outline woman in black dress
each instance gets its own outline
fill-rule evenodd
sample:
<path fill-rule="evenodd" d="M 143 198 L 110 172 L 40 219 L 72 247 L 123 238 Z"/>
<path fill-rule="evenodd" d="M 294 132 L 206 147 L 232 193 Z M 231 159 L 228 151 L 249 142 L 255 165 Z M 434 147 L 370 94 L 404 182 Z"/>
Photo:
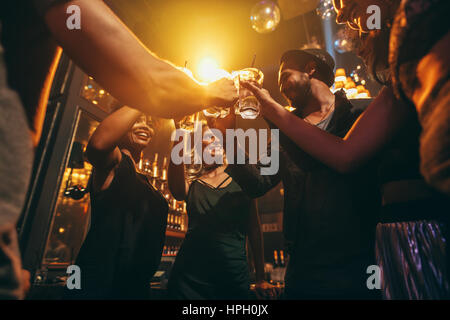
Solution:
<path fill-rule="evenodd" d="M 87 156 L 93 167 L 93 171 L 90 183 L 91 209 L 91 218 L 90 229 L 75 263 L 81 268 L 81 289 L 67 290 L 67 297 L 81 299 L 146 299 L 150 291 L 149 283 L 160 262 L 165 236 L 168 208 L 165 198 L 150 184 L 145 176 L 137 172 L 136 167 L 142 151 L 150 142 L 154 134 L 154 130 L 151 119 L 134 109 L 125 106 L 110 114 L 98 127 L 90 139 L 87 149 Z"/>
<path fill-rule="evenodd" d="M 256 276 L 256 291 L 258 295 L 265 295 L 269 297 L 275 297 L 277 293 L 274 287 L 264 281 L 264 268 L 262 236 L 256 205 L 256 201 L 247 196 L 233 179 L 224 172 L 225 166 L 221 164 L 208 165 L 204 163 L 201 171 L 193 179 L 185 179 L 185 170 L 184 165 L 175 165 L 171 160 L 168 176 L 170 189 L 176 200 L 186 200 L 189 219 L 188 231 L 178 254 L 169 279 L 169 297 L 173 299 L 206 300 L 229 299 L 249 299 L 250 280 L 246 249 L 246 241 L 247 235 L 253 253 Z M 213 148 L 209 148 L 211 157 L 221 156 L 225 159 L 222 146 L 218 144 Z M 214 141 L 214 137 L 210 140 L 203 139 L 203 148 Z M 204 132 L 210 130 L 205 125 Z"/>

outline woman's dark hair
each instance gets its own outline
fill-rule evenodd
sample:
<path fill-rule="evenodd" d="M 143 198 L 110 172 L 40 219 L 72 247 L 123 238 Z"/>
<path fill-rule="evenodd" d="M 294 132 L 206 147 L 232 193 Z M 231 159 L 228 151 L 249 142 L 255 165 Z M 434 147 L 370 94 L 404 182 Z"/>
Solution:
<path fill-rule="evenodd" d="M 346 36 L 353 44 L 353 51 L 359 56 L 360 56 L 367 66 L 371 75 L 372 75 L 375 80 L 381 84 L 386 85 L 389 81 L 389 77 L 385 75 L 389 68 L 389 47 L 391 27 L 394 17 L 394 13 L 391 17 L 383 17 L 383 24 L 381 29 L 372 31 L 368 33 L 359 34 L 359 31 L 350 29 L 347 25 L 345 31 Z M 387 1 L 392 10 L 391 12 L 396 12 L 401 0 L 384 0 Z"/>
<path fill-rule="evenodd" d="M 350 29 L 347 25 L 345 33 L 346 37 L 352 41 L 354 52 L 365 62 L 372 77 L 378 82 L 383 85 L 387 84 L 387 79 L 382 79 L 382 73 L 389 69 L 388 57 L 389 53 L 389 48 L 390 28 L 385 27 L 380 30 L 378 30 L 363 34 L 360 36 L 358 31 Z"/>

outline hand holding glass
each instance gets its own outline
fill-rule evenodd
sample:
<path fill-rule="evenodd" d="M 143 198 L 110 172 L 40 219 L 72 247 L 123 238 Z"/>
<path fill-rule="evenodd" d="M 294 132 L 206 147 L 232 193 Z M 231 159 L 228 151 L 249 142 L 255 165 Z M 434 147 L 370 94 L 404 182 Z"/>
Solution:
<path fill-rule="evenodd" d="M 251 82 L 256 86 L 262 88 L 264 78 L 264 74 L 259 70 L 255 68 L 247 68 L 242 70 L 241 70 L 234 73 L 235 77 L 235 83 L 239 91 L 239 99 L 235 107 L 235 113 L 240 115 L 244 119 L 256 119 L 260 113 L 260 104 L 258 100 L 251 91 L 241 86 L 240 83 L 242 81 L 247 81 Z"/>

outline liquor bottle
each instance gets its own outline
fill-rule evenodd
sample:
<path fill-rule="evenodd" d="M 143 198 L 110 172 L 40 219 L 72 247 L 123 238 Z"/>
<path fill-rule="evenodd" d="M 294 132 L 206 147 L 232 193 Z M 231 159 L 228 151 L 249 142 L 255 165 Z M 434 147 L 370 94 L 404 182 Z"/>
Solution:
<path fill-rule="evenodd" d="M 175 211 L 176 213 L 177 209 L 177 200 L 173 198 L 172 197 L 171 205 L 171 209 Z"/>
<path fill-rule="evenodd" d="M 164 167 L 161 171 L 161 176 L 160 178 L 161 182 L 166 182 L 167 180 L 167 169 L 165 168 Z"/>
<path fill-rule="evenodd" d="M 188 225 L 187 207 L 187 206 L 185 201 L 184 203 L 183 201 L 182 215 L 183 219 L 182 220 L 183 231 L 187 231 Z"/>
<path fill-rule="evenodd" d="M 176 222 L 176 228 L 179 232 L 181 229 L 181 224 L 180 222 L 181 218 L 178 212 L 177 211 Z"/>
<path fill-rule="evenodd" d="M 279 267 L 278 255 L 277 250 L 274 250 L 274 269 Z"/>
<path fill-rule="evenodd" d="M 138 164 L 138 168 L 140 172 L 143 172 L 143 150 L 140 154 L 140 159 Z"/>
<path fill-rule="evenodd" d="M 274 266 L 270 276 L 273 283 L 279 283 L 281 280 L 281 273 L 280 262 L 278 258 L 278 254 L 277 250 L 274 250 Z"/>
<path fill-rule="evenodd" d="M 144 163 L 143 166 L 143 170 L 142 170 L 144 174 L 149 175 L 151 172 L 151 165 L 149 160 L 147 159 L 146 159 L 142 162 Z"/>
<path fill-rule="evenodd" d="M 280 267 L 283 267 L 281 268 L 285 267 L 284 251 L 282 250 L 280 250 Z"/>
<path fill-rule="evenodd" d="M 177 217 L 175 213 L 173 215 L 174 219 L 173 217 L 173 228 L 176 232 L 177 228 Z"/>
<path fill-rule="evenodd" d="M 152 176 L 153 178 L 157 178 L 159 177 L 158 164 L 158 153 L 155 153 L 154 158 L 154 160 L 152 164 Z"/>

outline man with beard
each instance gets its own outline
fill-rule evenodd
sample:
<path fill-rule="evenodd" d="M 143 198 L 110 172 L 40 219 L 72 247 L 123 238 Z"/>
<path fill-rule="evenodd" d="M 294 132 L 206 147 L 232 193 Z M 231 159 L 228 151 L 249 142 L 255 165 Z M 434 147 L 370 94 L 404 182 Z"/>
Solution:
<path fill-rule="evenodd" d="M 376 297 L 377 293 L 369 290 L 366 285 L 368 266 L 373 264 L 373 253 L 375 218 L 379 202 L 377 189 L 373 170 L 370 163 L 351 174 L 341 174 L 308 156 L 287 136 L 280 134 L 280 171 L 275 175 L 267 176 L 260 175 L 258 165 L 229 165 L 226 170 L 240 185 L 243 189 L 254 196 L 261 196 L 282 181 L 284 186 L 284 206 L 283 229 L 287 249 L 290 256 L 285 281 L 285 299 L 365 299 Z M 333 82 L 334 61 L 326 51 L 318 49 L 290 50 L 282 56 L 279 74 L 279 89 L 295 110 L 293 114 L 308 123 L 338 137 L 344 137 L 358 116 L 342 90 L 334 94 L 329 89 Z M 251 83 L 242 84 L 251 88 Z"/>

